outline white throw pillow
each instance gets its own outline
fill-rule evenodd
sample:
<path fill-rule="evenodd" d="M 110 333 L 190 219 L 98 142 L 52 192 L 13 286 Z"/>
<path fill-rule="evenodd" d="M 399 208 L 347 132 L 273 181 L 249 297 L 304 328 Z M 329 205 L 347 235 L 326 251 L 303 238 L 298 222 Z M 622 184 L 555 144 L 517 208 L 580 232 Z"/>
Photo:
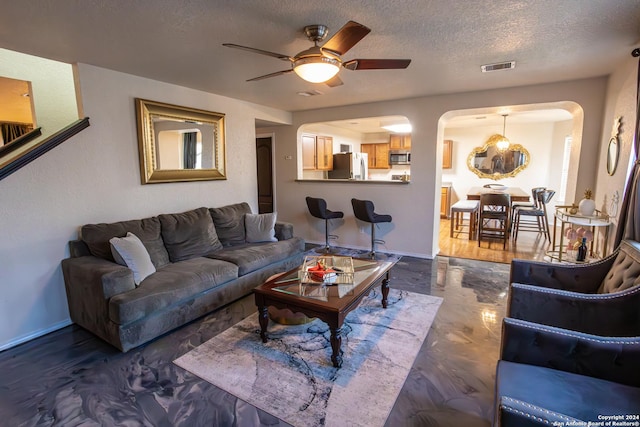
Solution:
<path fill-rule="evenodd" d="M 275 225 L 277 217 L 277 212 L 261 214 L 245 214 L 246 241 L 250 243 L 265 242 L 273 242 L 278 241 L 275 235 Z"/>
<path fill-rule="evenodd" d="M 121 238 L 115 237 L 109 240 L 113 257 L 118 264 L 126 266 L 133 271 L 135 285 L 137 286 L 148 276 L 156 272 L 156 270 L 151 260 L 148 252 L 139 238 L 129 231 L 125 237 Z"/>

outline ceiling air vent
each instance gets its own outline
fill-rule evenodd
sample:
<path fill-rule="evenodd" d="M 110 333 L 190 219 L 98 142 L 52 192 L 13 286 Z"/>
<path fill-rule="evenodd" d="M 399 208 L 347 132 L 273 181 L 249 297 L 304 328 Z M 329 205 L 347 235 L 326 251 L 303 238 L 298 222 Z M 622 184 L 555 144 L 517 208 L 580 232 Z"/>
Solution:
<path fill-rule="evenodd" d="M 324 93 L 317 90 L 313 90 L 309 91 L 305 91 L 297 92 L 298 95 L 306 97 L 317 96 L 317 95 L 321 95 Z"/>
<path fill-rule="evenodd" d="M 514 61 L 507 61 L 509 62 L 496 63 L 492 64 L 482 65 L 481 68 L 482 72 L 487 72 L 503 70 L 507 70 L 515 68 L 516 62 Z"/>

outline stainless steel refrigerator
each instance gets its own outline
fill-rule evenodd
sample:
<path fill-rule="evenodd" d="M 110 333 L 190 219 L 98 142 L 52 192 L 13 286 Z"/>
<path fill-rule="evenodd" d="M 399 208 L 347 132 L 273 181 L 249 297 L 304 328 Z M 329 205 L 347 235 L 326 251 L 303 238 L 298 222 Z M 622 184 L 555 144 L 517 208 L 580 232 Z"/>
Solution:
<path fill-rule="evenodd" d="M 328 179 L 345 179 L 364 180 L 368 179 L 368 157 L 367 153 L 341 153 L 333 155 L 333 170 L 328 171 Z"/>

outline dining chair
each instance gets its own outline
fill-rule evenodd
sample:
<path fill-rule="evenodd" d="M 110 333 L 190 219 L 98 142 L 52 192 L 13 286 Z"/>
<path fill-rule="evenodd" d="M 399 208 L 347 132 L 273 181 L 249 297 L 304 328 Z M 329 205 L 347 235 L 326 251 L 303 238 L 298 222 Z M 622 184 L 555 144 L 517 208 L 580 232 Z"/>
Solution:
<path fill-rule="evenodd" d="M 537 200 L 537 194 L 538 192 L 546 190 L 546 187 L 533 187 L 531 190 L 531 195 L 532 197 L 531 202 L 523 202 L 513 203 L 512 206 L 512 210 L 514 210 L 521 207 L 538 207 Z"/>
<path fill-rule="evenodd" d="M 480 203 L 478 227 L 478 247 L 483 239 L 499 239 L 503 241 L 503 249 L 505 249 L 509 236 L 511 201 L 509 193 L 485 193 L 480 195 Z"/>
<path fill-rule="evenodd" d="M 535 193 L 535 205 L 530 207 L 524 206 L 519 206 L 513 209 L 513 220 L 514 226 L 513 237 L 516 241 L 519 231 L 531 231 L 539 233 L 543 233 L 546 239 L 550 240 L 550 235 L 547 211 L 546 206 L 551 200 L 555 194 L 555 190 L 548 190 L 537 190 Z M 534 218 L 530 220 L 521 221 L 523 216 Z"/>

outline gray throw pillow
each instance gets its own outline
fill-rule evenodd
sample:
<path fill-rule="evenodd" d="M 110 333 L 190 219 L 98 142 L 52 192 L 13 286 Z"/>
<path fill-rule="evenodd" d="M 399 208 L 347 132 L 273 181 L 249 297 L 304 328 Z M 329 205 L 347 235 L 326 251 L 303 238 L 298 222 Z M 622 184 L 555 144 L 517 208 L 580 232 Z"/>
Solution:
<path fill-rule="evenodd" d="M 251 208 L 245 201 L 241 203 L 233 204 L 217 208 L 210 208 L 210 211 L 218 237 L 223 246 L 227 247 L 246 243 L 246 238 L 244 214 L 251 214 Z"/>
<path fill-rule="evenodd" d="M 128 232 L 126 236 L 122 238 L 116 237 L 110 239 L 109 241 L 112 253 L 115 260 L 118 264 L 125 266 L 132 270 L 136 287 L 148 276 L 156 272 L 156 270 L 152 262 L 148 252 L 142 242 L 135 234 Z"/>
<path fill-rule="evenodd" d="M 161 224 L 161 233 L 171 261 L 176 262 L 202 256 L 223 248 L 217 236 L 211 216 L 207 208 L 203 207 L 198 209 L 181 213 L 171 214 L 163 214 L 158 216 Z"/>
<path fill-rule="evenodd" d="M 275 234 L 275 225 L 277 217 L 277 212 L 272 213 L 260 214 L 245 214 L 246 241 L 250 243 L 267 242 L 273 242 L 277 241 Z"/>
<path fill-rule="evenodd" d="M 164 245 L 161 235 L 161 225 L 158 217 L 153 217 L 144 219 L 123 221 L 114 223 L 86 224 L 81 229 L 81 238 L 87 245 L 92 255 L 110 261 L 114 261 L 109 242 L 112 237 L 125 237 L 128 231 L 135 234 L 144 244 L 156 269 L 159 269 L 169 263 L 169 256 Z"/>

